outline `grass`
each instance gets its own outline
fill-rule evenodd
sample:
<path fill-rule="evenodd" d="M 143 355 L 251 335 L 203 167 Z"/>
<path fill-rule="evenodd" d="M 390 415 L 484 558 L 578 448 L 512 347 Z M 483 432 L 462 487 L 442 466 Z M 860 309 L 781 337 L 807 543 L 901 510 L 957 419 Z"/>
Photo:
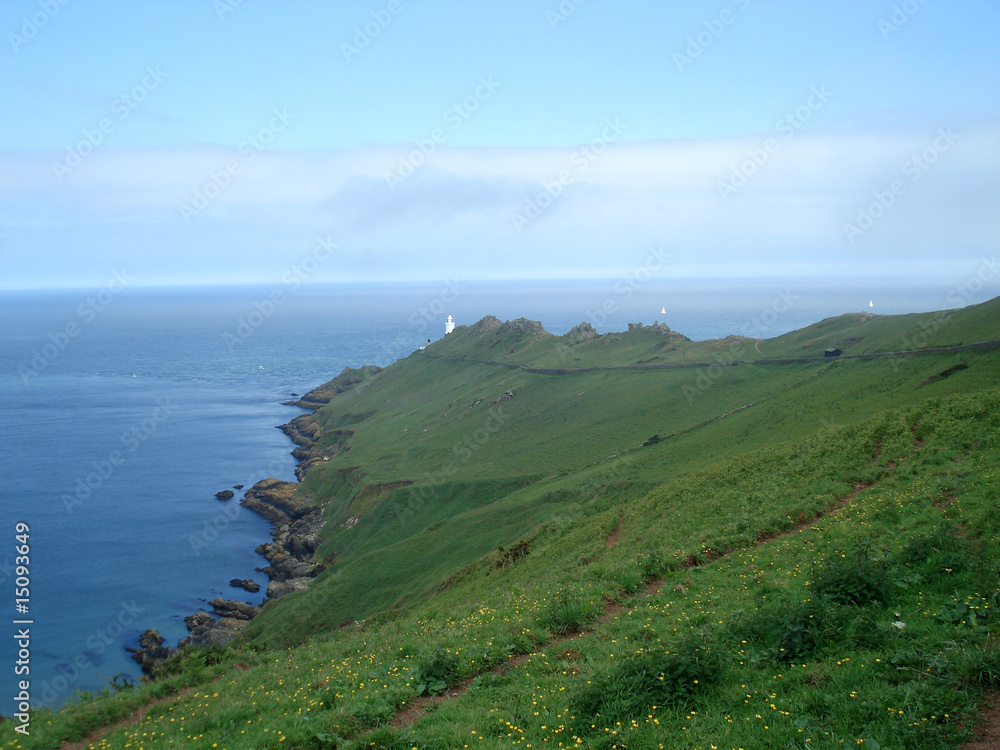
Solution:
<path fill-rule="evenodd" d="M 956 747 L 968 737 L 981 698 L 999 684 L 1000 476 L 1000 393 L 996 352 L 961 354 L 969 368 L 924 383 L 959 360 L 956 355 L 924 355 L 897 362 L 862 360 L 725 370 L 690 402 L 683 393 L 694 371 L 626 371 L 557 377 L 411 357 L 338 395 L 317 417 L 334 423 L 344 414 L 369 415 L 352 425 L 351 448 L 308 476 L 304 486 L 336 522 L 358 497 L 366 511 L 352 530 L 328 524 L 323 553 L 337 558 L 309 591 L 272 602 L 251 626 L 254 637 L 217 655 L 192 653 L 165 679 L 117 692 L 83 696 L 58 713 L 36 712 L 29 739 L 0 727 L 4 746 L 50 749 L 145 707 L 141 721 L 116 728 L 92 746 L 103 748 L 337 748 L 570 747 L 615 748 Z M 440 467 L 469 434 L 462 422 L 511 387 L 509 434 L 498 429 L 443 481 L 430 481 L 414 468 Z M 414 485 L 364 490 L 407 479 Z M 593 401 L 576 404 L 582 386 Z"/>

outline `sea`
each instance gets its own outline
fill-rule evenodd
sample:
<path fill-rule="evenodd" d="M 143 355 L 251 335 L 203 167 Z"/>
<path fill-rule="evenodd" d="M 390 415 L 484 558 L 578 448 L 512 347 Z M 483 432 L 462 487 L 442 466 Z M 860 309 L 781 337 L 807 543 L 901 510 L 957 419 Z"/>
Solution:
<path fill-rule="evenodd" d="M 680 279 L 664 281 L 634 276 L 607 280 L 384 283 L 145 288 L 118 277 L 100 288 L 0 291 L 0 628 L 0 714 L 11 715 L 22 679 L 28 681 L 32 705 L 55 706 L 141 675 L 129 652 L 144 629 L 157 628 L 171 647 L 187 634 L 183 616 L 209 609 L 216 595 L 259 604 L 268 579 L 256 570 L 267 563 L 253 551 L 271 536 L 269 523 L 238 505 L 243 490 L 224 503 L 214 493 L 270 477 L 294 481 L 293 446 L 277 427 L 303 412 L 284 403 L 339 374 L 345 367 L 386 366 L 443 335 L 447 315 L 463 326 L 491 314 L 504 321 L 525 316 L 558 335 L 585 321 L 602 333 L 626 330 L 630 322 L 661 322 L 697 341 L 737 334 L 768 338 L 844 312 L 900 313 L 948 309 L 986 300 L 999 293 L 996 282 L 972 271 L 970 276 L 868 281 L 853 279 Z M 230 579 L 252 579 L 262 586 L 255 596 L 229 585 Z"/>

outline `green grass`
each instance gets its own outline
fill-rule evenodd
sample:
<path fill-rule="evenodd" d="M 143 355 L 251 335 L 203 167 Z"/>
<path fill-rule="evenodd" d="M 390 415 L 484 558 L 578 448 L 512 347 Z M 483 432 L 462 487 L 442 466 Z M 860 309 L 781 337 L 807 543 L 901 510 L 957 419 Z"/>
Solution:
<path fill-rule="evenodd" d="M 108 737 L 104 747 L 212 747 L 361 747 L 377 731 L 378 746 L 495 748 L 544 744 L 596 747 L 673 747 L 680 736 L 690 747 L 785 747 L 791 741 L 827 748 L 862 741 L 870 746 L 953 747 L 965 738 L 980 695 L 996 686 L 1000 669 L 990 644 L 998 628 L 1000 553 L 997 519 L 1000 389 L 884 412 L 856 426 L 838 428 L 698 470 L 640 498 L 575 524 L 547 527 L 534 538 L 526 556 L 501 567 L 499 553 L 487 555 L 426 604 L 312 640 L 300 648 L 246 656 L 247 666 L 169 703 L 152 707 L 143 721 Z M 403 730 L 386 727 L 394 713 L 441 681 L 451 686 L 474 676 L 469 689 Z M 77 708 L 109 716 L 129 692 L 88 702 Z M 637 576 L 660 584 L 654 595 L 627 594 L 620 584 Z M 602 622 L 594 616 L 611 599 L 626 607 Z M 58 714 L 49 737 L 68 730 Z M 46 747 L 42 731 L 26 747 Z M 605 540 L 617 528 L 616 542 L 609 550 Z M 802 628 L 812 614 L 820 624 Z"/>
<path fill-rule="evenodd" d="M 699 382 L 696 370 L 598 372 L 559 377 L 502 371 L 487 366 L 411 358 L 380 374 L 370 389 L 348 394 L 317 415 L 321 422 L 339 414 L 372 411 L 380 400 L 383 410 L 355 426 L 350 448 L 308 474 L 303 489 L 326 503 L 328 523 L 321 555 L 334 561 L 310 590 L 270 605 L 247 633 L 272 645 L 292 645 L 304 637 L 389 608 L 409 604 L 430 593 L 442 579 L 500 545 L 509 545 L 556 517 L 585 518 L 616 503 L 641 496 L 653 486 L 745 451 L 747 446 L 765 446 L 863 419 L 875 411 L 950 393 L 977 390 L 991 385 L 1000 366 L 1000 351 L 972 351 L 960 355 L 936 354 L 910 358 L 808 363 L 786 366 L 722 368 L 716 379 Z M 927 385 L 921 384 L 961 360 L 969 368 Z M 513 388 L 518 395 L 489 408 L 487 396 Z M 385 493 L 374 488 L 402 480 L 414 482 Z M 361 466 L 353 484 L 341 479 L 344 469 Z M 293 607 L 309 616 L 288 618 L 284 612 Z M 643 446 L 655 434 L 656 444 Z"/>
<path fill-rule="evenodd" d="M 119 692 L 82 696 L 58 713 L 36 712 L 29 739 L 0 726 L 5 746 L 48 749 L 145 708 L 140 722 L 112 730 L 95 748 L 272 748 L 733 747 L 956 747 L 967 738 L 983 695 L 1000 687 L 1000 586 L 1000 443 L 1000 352 L 976 352 L 699 370 L 614 370 L 555 376 L 414 355 L 340 392 L 316 417 L 327 431 L 351 423 L 350 447 L 308 474 L 300 493 L 327 507 L 322 554 L 333 562 L 309 590 L 269 603 L 238 647 L 186 656 L 164 679 Z M 968 337 L 989 338 L 995 303 L 948 317 L 968 324 Z M 541 362 L 553 341 L 504 334 L 495 349 L 536 348 Z M 889 318 L 866 345 L 889 346 L 913 326 Z M 518 395 L 499 402 L 504 422 L 487 430 L 489 402 L 511 388 Z M 428 695 L 443 695 L 399 727 L 392 721 Z M 813 332 L 786 340 L 787 346 L 823 346 Z M 965 336 L 939 320 L 939 336 Z M 639 349 L 655 334 L 638 331 Z"/>

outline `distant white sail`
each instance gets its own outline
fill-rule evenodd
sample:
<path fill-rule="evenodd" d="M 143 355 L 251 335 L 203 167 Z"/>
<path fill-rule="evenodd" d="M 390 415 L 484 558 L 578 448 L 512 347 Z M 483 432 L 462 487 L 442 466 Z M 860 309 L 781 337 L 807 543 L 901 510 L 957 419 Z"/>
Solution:
<path fill-rule="evenodd" d="M 869 305 L 869 307 L 873 307 L 874 305 L 873 306 L 873 302 L 874 301 L 870 300 Z"/>
<path fill-rule="evenodd" d="M 666 314 L 666 312 L 665 305 L 661 310 L 661 314 Z"/>

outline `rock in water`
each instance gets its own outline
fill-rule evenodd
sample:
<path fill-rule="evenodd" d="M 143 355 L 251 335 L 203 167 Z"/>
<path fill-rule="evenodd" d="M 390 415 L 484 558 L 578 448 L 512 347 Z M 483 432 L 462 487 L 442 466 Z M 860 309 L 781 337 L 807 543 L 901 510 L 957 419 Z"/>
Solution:
<path fill-rule="evenodd" d="M 226 490 L 215 493 L 216 500 L 225 501 L 229 500 L 233 498 L 235 494 L 232 490 Z"/>
<path fill-rule="evenodd" d="M 248 603 L 231 600 L 225 600 L 220 596 L 210 602 L 210 604 L 216 613 L 222 617 L 240 620 L 249 620 L 258 614 L 261 608 L 260 605 L 252 605 Z"/>
<path fill-rule="evenodd" d="M 215 623 L 215 619 L 209 614 L 205 612 L 200 612 L 185 617 L 184 620 L 187 628 L 189 632 L 193 632 L 196 628 Z"/>
<path fill-rule="evenodd" d="M 134 660 L 140 664 L 144 674 L 151 674 L 157 666 L 175 653 L 175 648 L 163 647 L 164 637 L 155 629 L 148 629 L 142 633 L 139 639 L 139 649 L 127 648 Z"/>
<path fill-rule="evenodd" d="M 251 593 L 256 593 L 260 591 L 260 585 L 251 579 L 232 579 L 229 583 L 231 587 L 241 588 Z"/>

